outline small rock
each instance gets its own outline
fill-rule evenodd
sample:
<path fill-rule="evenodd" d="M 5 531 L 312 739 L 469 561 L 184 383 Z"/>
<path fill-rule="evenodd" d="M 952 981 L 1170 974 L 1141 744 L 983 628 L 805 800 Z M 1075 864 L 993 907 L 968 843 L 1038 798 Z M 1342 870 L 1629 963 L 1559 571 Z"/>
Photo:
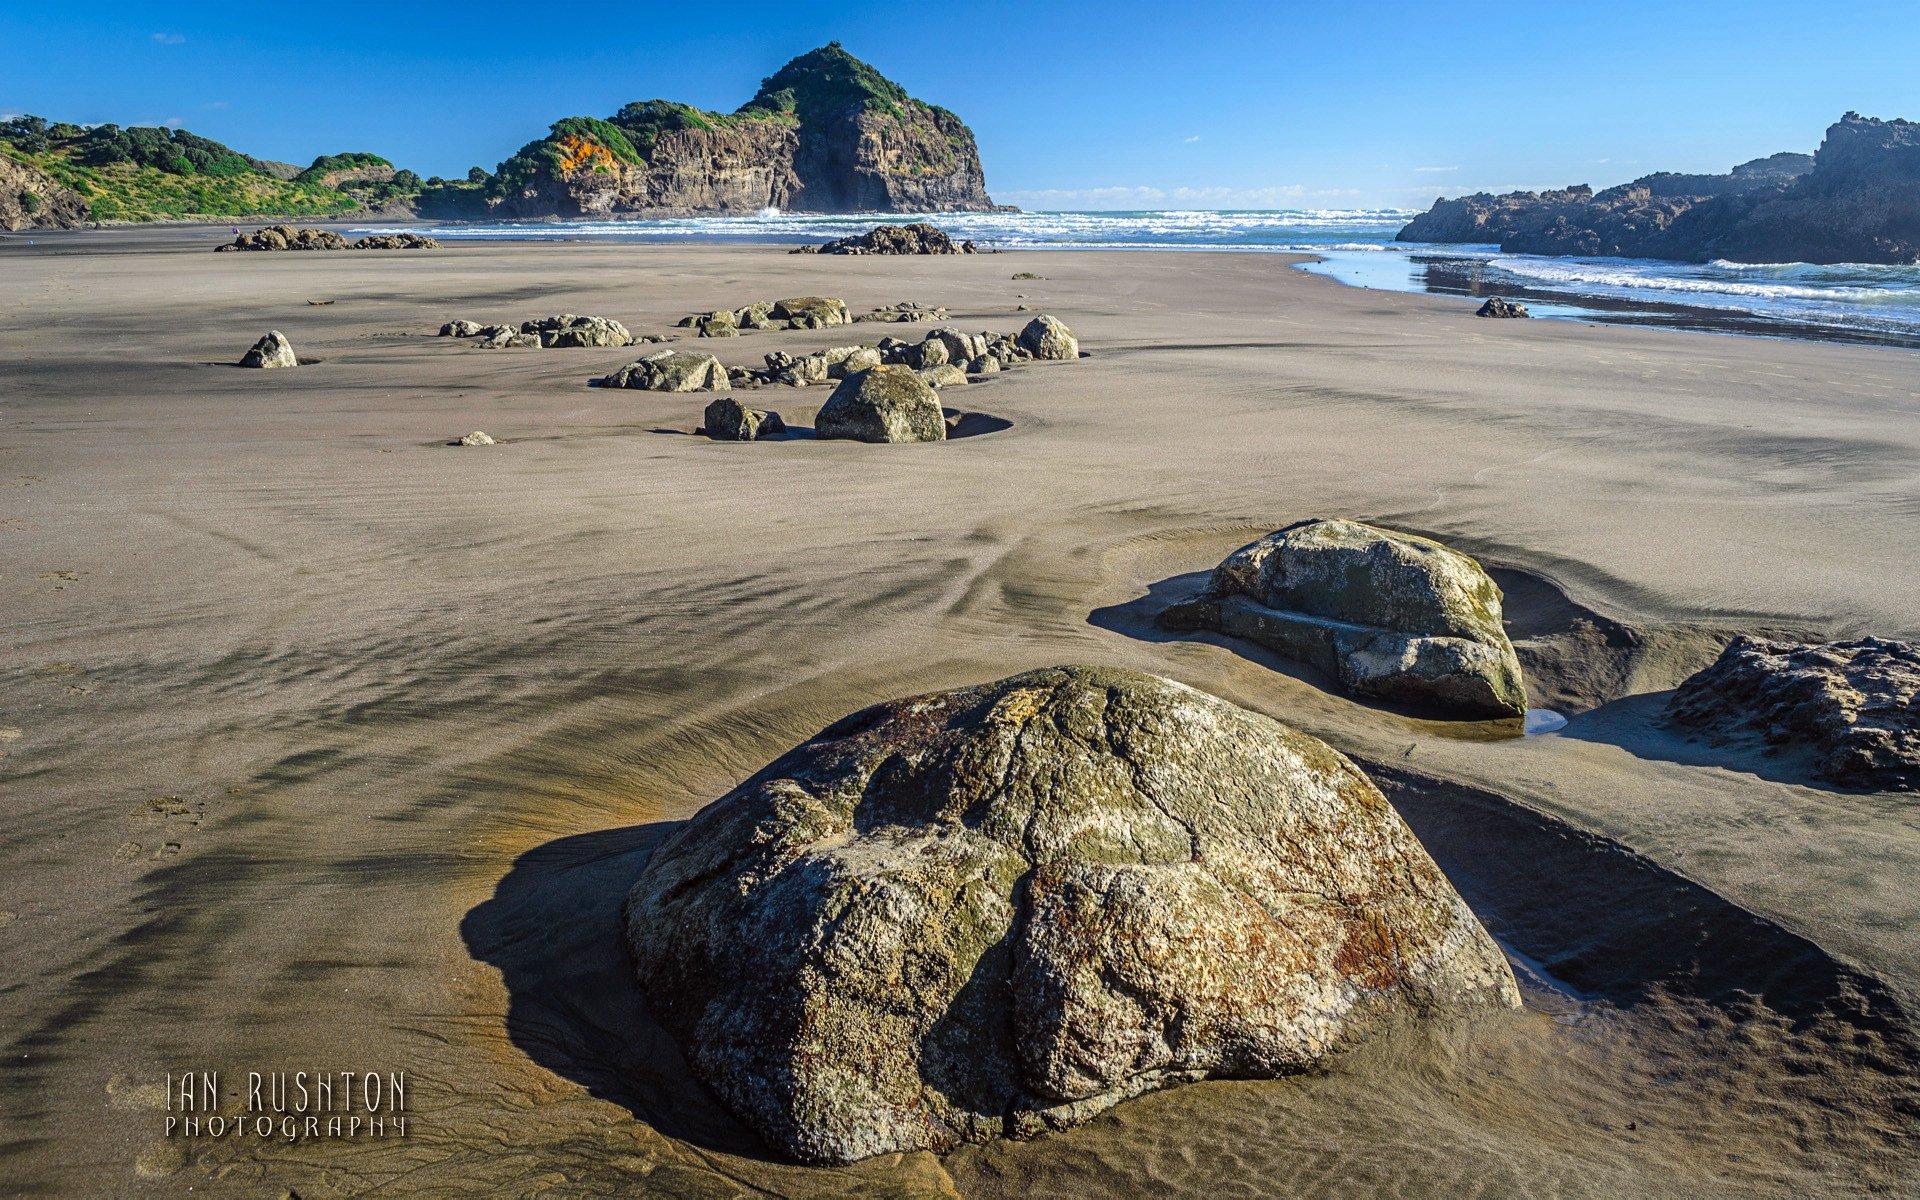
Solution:
<path fill-rule="evenodd" d="M 483 431 L 477 430 L 464 435 L 450 444 L 460 446 L 487 446 L 495 444 L 495 439 Z"/>
<path fill-rule="evenodd" d="M 765 440 L 786 434 L 786 426 L 777 412 L 747 408 L 732 397 L 723 396 L 707 404 L 703 414 L 703 431 L 708 438 L 716 440 L 744 441 Z"/>
<path fill-rule="evenodd" d="M 460 338 L 474 337 L 480 334 L 483 327 L 478 323 L 470 320 L 458 319 L 445 324 L 439 329 L 438 336 Z"/>
<path fill-rule="evenodd" d="M 1529 318 L 1530 314 L 1524 305 L 1517 302 L 1513 302 L 1500 297 L 1494 297 L 1487 300 L 1476 312 L 1476 316 L 1487 318 Z"/>
<path fill-rule="evenodd" d="M 253 368 L 280 368 L 298 366 L 299 362 L 287 338 L 280 332 L 274 329 L 259 339 L 240 361 L 239 366 Z"/>
<path fill-rule="evenodd" d="M 1066 325 L 1050 315 L 1043 314 L 1030 321 L 1019 334 L 1019 343 L 1033 358 L 1041 360 L 1074 360 L 1079 354 L 1077 339 Z"/>
<path fill-rule="evenodd" d="M 967 384 L 966 372 L 952 363 L 944 363 L 940 365 L 922 370 L 916 373 L 932 387 L 937 389 L 949 386 Z"/>

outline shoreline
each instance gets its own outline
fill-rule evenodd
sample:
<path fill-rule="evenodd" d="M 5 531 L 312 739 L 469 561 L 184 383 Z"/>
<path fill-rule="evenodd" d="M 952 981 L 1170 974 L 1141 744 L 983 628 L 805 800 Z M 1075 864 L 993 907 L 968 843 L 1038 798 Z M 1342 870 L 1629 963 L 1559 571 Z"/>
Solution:
<path fill-rule="evenodd" d="M 1391 262 L 1376 264 L 1339 248 L 1178 245 L 1101 246 L 1096 244 L 995 246 L 988 242 L 981 253 L 1139 253 L 1144 252 L 1309 255 L 1304 270 L 1362 290 L 1468 298 L 1508 297 L 1542 308 L 1533 319 L 1621 324 L 1761 338 L 1920 349 L 1920 332 L 1803 320 L 1727 306 L 1640 297 L 1629 298 L 1521 281 L 1490 282 L 1478 278 L 1482 260 L 1442 245 L 1379 256 Z M 819 241 L 820 231 L 775 234 L 763 229 L 731 234 L 712 230 L 635 236 L 627 230 L 651 222 L 666 224 L 689 219 L 745 219 L 752 214 L 695 214 L 691 217 L 559 218 L 518 221 L 436 221 L 423 218 L 340 218 L 292 223 L 344 232 L 440 231 L 452 243 L 507 244 L 531 242 L 615 245 L 761 247 L 787 249 Z M 115 245 L 139 231 L 189 233 L 202 230 L 227 236 L 235 225 L 271 219 L 252 218 L 207 222 L 125 223 L 84 229 L 0 234 L 0 251 L 27 249 L 26 242 L 52 241 L 70 250 L 75 239 L 106 236 Z M 851 224 L 906 221 L 933 214 L 781 214 Z M 487 230 L 511 223 L 540 231 L 524 237 L 444 231 Z M 1404 264 L 1406 279 L 1398 280 L 1398 271 L 1377 272 L 1373 267 Z M 171 240 L 157 236 L 144 240 L 171 247 Z M 619 232 L 595 227 L 606 224 L 623 225 Z"/>

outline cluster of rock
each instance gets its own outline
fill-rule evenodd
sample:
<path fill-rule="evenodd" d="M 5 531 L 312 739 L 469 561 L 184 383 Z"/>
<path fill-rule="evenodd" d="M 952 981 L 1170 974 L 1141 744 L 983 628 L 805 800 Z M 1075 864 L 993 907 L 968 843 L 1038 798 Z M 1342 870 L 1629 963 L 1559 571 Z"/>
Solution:
<path fill-rule="evenodd" d="M 1066 666 L 875 706 L 832 725 L 693 817 L 654 851 L 625 902 L 626 938 L 642 994 L 702 1082 L 778 1151 L 810 1163 L 836 1163 L 1075 1126 L 1124 1099 L 1209 1077 L 1270 1078 L 1310 1069 L 1397 1022 L 1443 1020 L 1520 1006 L 1518 987 L 1499 948 L 1371 780 L 1331 747 L 1272 719 L 1165 679 L 1129 671 Z"/>
<path fill-rule="evenodd" d="M 699 337 L 733 337 L 743 330 L 817 329 L 851 323 L 853 319 L 845 302 L 837 298 L 809 296 L 752 302 L 737 309 L 723 309 L 690 315 L 677 322 L 677 327 L 692 328 Z"/>
<path fill-rule="evenodd" d="M 1285 527 L 1234 552 L 1216 568 L 1206 589 L 1195 599 L 1168 607 L 1158 618 L 1164 627 L 1184 631 L 1206 629 L 1241 637 L 1325 672 L 1351 694 L 1411 705 L 1452 716 L 1504 718 L 1525 716 L 1526 697 L 1517 656 L 1504 629 L 1501 591 L 1476 561 L 1435 541 L 1347 520 L 1310 519 Z"/>
<path fill-rule="evenodd" d="M 818 246 L 808 245 L 791 250 L 791 254 L 882 255 L 946 255 L 979 253 L 978 249 L 971 240 L 957 242 L 939 228 L 926 223 L 914 223 L 905 226 L 886 224 L 877 226 L 865 233 L 832 240 Z"/>
<path fill-rule="evenodd" d="M 249 368 L 281 368 L 299 366 L 300 362 L 285 335 L 277 330 L 272 330 L 260 338 L 243 356 L 238 365 Z"/>
<path fill-rule="evenodd" d="M 1670 722 L 1721 737 L 1751 735 L 1775 750 L 1798 750 L 1811 754 L 1813 773 L 1840 786 L 1879 790 L 1920 791 L 1920 645 L 1874 637 L 1820 644 L 1798 644 L 1741 636 L 1729 643 L 1715 663 L 1686 680 L 1673 693 L 1666 710 Z"/>
<path fill-rule="evenodd" d="M 620 321 L 598 316 L 567 314 L 558 314 L 515 324 L 505 323 L 486 325 L 467 319 L 458 319 L 442 324 L 438 336 L 465 339 L 477 339 L 476 344 L 482 348 L 572 348 L 617 347 L 666 341 L 661 335 L 634 336 Z"/>
<path fill-rule="evenodd" d="M 1828 129 L 1816 155 L 1783 153 L 1739 165 L 1726 175 L 1655 173 L 1600 192 L 1583 185 L 1555 191 L 1475 195 L 1440 201 L 1400 231 L 1399 241 L 1497 244 L 1507 253 L 1637 257 L 1685 261 L 1920 263 L 1920 122 L 1871 120 L 1850 112 Z"/>
<path fill-rule="evenodd" d="M 1531 314 L 1523 304 L 1500 297 L 1491 297 L 1476 312 L 1477 317 L 1510 319 L 1519 318 L 1530 318 Z"/>
<path fill-rule="evenodd" d="M 1080 356 L 1077 340 L 1066 325 L 1049 315 L 1035 317 L 1018 334 L 960 333 L 948 328 L 933 329 L 919 343 L 889 336 L 871 344 L 839 346 L 797 356 L 781 350 L 766 355 L 764 368 L 733 368 L 727 373 L 735 386 L 753 388 L 778 384 L 799 387 L 828 382 L 880 364 L 900 365 L 915 371 L 933 388 L 966 383 L 969 377 L 997 373 L 1016 364 L 1036 360 L 1072 360 Z"/>
<path fill-rule="evenodd" d="M 329 230 L 275 225 L 237 236 L 232 242 L 215 247 L 216 251 L 284 251 L 368 249 L 436 249 L 440 244 L 433 238 L 411 233 L 366 236 L 351 242 L 341 235 Z"/>

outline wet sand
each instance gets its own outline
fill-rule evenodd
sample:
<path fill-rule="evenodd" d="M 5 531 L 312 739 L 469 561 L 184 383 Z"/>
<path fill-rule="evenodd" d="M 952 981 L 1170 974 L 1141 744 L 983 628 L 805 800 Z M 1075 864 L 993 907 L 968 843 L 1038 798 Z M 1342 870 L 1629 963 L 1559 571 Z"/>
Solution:
<path fill-rule="evenodd" d="M 1656 724 L 1661 695 L 1737 630 L 1920 636 L 1920 359 L 1913 352 L 1561 322 L 1477 321 L 1465 301 L 1348 289 L 1259 254 L 1033 253 L 918 260 L 790 256 L 777 249 L 463 243 L 430 253 L 208 254 L 225 230 L 106 231 L 0 242 L 0 681 L 0 786 L 10 819 L 0 851 L 5 1076 L 0 1082 L 0 1175 L 12 1195 L 567 1195 L 1858 1195 L 1914 1191 L 1920 963 L 1920 837 L 1913 800 L 1816 787 L 1787 761 L 1677 739 Z M 1529 979 L 1525 1012 L 1380 1041 L 1323 1075 L 1276 1082 L 1216 1082 L 1139 1099 L 1069 1134 L 820 1171 L 775 1161 L 695 1086 L 629 985 L 614 914 L 658 834 L 829 721 L 869 702 L 1062 662 L 1116 663 L 1166 674 L 1321 735 L 1369 766 Z M 430 335 L 444 321 L 596 312 L 656 334 L 690 311 L 805 293 L 946 305 L 959 329 L 1017 330 L 1022 302 L 1066 320 L 1091 358 L 1027 366 L 942 396 L 1009 426 L 945 445 L 715 444 L 690 435 L 706 398 L 587 388 L 634 350 L 484 351 Z M 1337 697 L 1320 678 L 1223 638 L 1161 634 L 1151 616 L 1239 543 L 1310 515 L 1346 515 L 1447 538 L 1497 568 L 1538 703 L 1572 717 L 1550 736 L 1419 720 Z M 287 1141 L 164 1137 L 166 1071 L 407 1071 L 407 1136 Z M 696 342 L 731 364 L 901 331 L 866 326 Z M 243 372 L 230 364 L 268 327 L 284 330 L 311 367 Z M 827 391 L 777 388 L 749 394 L 804 425 Z M 498 446 L 446 447 L 475 428 Z"/>

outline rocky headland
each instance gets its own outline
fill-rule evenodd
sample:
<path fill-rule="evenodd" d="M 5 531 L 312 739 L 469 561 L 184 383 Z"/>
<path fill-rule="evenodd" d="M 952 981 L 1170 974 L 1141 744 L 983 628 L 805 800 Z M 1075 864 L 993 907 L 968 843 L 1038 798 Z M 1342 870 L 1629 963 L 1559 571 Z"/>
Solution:
<path fill-rule="evenodd" d="M 683 214 L 693 212 L 752 212 L 767 208 L 822 212 L 914 212 L 992 209 L 973 133 L 949 110 L 916 99 L 835 42 L 793 59 L 766 80 L 753 98 L 730 114 L 659 99 L 631 102 L 608 118 L 570 117 L 555 123 L 545 137 L 529 144 L 503 163 L 486 185 L 485 204 L 489 214 L 516 218 Z"/>
<path fill-rule="evenodd" d="M 1655 173 L 1597 193 L 1586 184 L 1548 192 L 1482 193 L 1438 202 L 1398 232 L 1400 242 L 1497 243 L 1503 252 L 1592 257 L 1631 257 L 1695 262 L 1707 261 L 1911 264 L 1920 261 L 1920 123 L 1863 117 L 1851 111 L 1829 128 L 1815 155 L 1782 153 L 1740 164 L 1724 175 Z"/>

